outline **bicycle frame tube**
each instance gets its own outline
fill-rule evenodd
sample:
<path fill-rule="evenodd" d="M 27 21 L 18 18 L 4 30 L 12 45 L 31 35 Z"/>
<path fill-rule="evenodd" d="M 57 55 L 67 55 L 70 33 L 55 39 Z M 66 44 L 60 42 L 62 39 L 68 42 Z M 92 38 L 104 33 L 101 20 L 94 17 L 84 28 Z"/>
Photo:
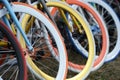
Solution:
<path fill-rule="evenodd" d="M 9 27 L 10 30 L 12 30 L 12 29 L 8 20 L 6 17 L 7 16 L 3 16 L 2 20 L 3 20 L 5 24 Z"/>
<path fill-rule="evenodd" d="M 14 12 L 11 7 L 10 2 L 9 4 L 8 0 L 0 0 L 3 4 L 4 2 L 4 4 L 8 11 L 13 20 L 16 25 L 18 29 L 22 35 L 27 45 L 29 50 L 33 50 L 33 48 L 28 39 L 24 31 L 23 31 L 21 26 Z"/>

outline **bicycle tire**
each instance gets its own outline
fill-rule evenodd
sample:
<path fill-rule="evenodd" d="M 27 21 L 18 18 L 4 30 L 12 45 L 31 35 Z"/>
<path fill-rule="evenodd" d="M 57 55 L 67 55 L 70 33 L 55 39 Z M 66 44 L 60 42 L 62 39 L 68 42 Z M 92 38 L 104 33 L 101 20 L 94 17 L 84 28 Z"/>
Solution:
<path fill-rule="evenodd" d="M 15 66 L 19 68 L 18 71 L 18 75 L 19 73 L 18 78 L 16 75 L 17 78 L 15 79 L 21 80 L 27 80 L 27 72 L 26 63 L 23 50 L 22 49 L 17 39 L 13 34 L 11 30 L 1 21 L 0 22 L 0 30 L 2 37 L 3 37 L 7 38 L 5 39 L 6 43 L 7 41 L 11 44 L 7 45 L 9 44 L 6 45 L 6 44 L 2 46 L 0 44 L 1 47 L 0 52 L 1 56 L 3 54 L 7 55 L 8 54 L 10 56 L 10 55 L 15 57 L 17 61 L 17 64 L 13 64 L 18 66 Z M 7 74 L 12 75 L 10 71 L 8 69 L 8 74 L 7 71 L 1 70 L 2 69 L 6 67 L 7 65 L 4 64 L 8 62 L 10 62 L 9 57 L 4 56 L 6 57 L 3 57 L 8 59 L 8 61 L 6 60 L 5 62 L 5 59 L 2 63 L 1 65 L 0 63 L 0 69 L 1 71 L 0 76 L 1 74 L 0 79 L 8 80 L 7 79 L 11 77 L 7 76 L 3 76 L 5 75 L 9 75 Z M 10 47 L 9 49 L 10 46 L 12 51 L 13 50 L 15 50 L 11 53 L 8 51 L 8 53 L 7 52 L 7 47 L 8 49 L 9 51 Z M 4 50 L 5 49 L 4 46 L 6 46 L 6 50 Z M 10 79 L 14 79 L 16 78 L 14 77 Z M 2 51 L 3 48 L 3 51 L 6 51 L 4 52 L 2 52 Z M 13 67 L 15 68 L 14 65 Z M 11 63 L 7 63 L 9 64 Z M 9 68 L 8 66 L 7 68 Z M 6 68 L 5 70 L 7 70 Z M 1 39 L 2 41 L 2 38 Z"/>
<path fill-rule="evenodd" d="M 100 5 L 101 6 L 105 9 L 107 9 L 105 10 L 109 12 L 109 16 L 110 14 L 112 18 L 116 27 L 117 36 L 116 43 L 112 51 L 108 53 L 106 57 L 105 62 L 109 62 L 112 61 L 118 56 L 119 52 L 120 36 L 119 34 L 120 34 L 119 30 L 120 30 L 119 24 L 120 26 L 119 20 L 117 16 L 113 10 L 108 4 L 101 0 L 96 1 L 94 0 L 85 0 L 83 1 L 89 2 Z M 110 35 L 109 34 L 109 36 L 110 36 Z"/>
<path fill-rule="evenodd" d="M 101 20 L 104 20 L 100 17 L 99 13 L 96 13 L 98 12 L 93 9 L 95 8 L 91 8 L 93 7 L 88 4 L 82 1 L 76 1 L 78 0 L 74 1 L 68 0 L 66 2 L 70 4 L 70 5 L 75 4 L 78 6 L 82 7 L 92 14 L 92 17 L 94 17 L 96 21 L 97 21 L 102 33 L 102 37 L 103 41 L 102 40 L 103 44 L 102 42 L 102 48 L 100 53 L 99 56 L 95 56 L 94 68 L 93 66 L 92 71 L 94 71 L 100 68 L 104 63 L 104 61 L 109 49 L 109 44 L 108 33 L 105 23 Z M 78 46 L 75 46 L 78 48 L 79 52 L 86 56 L 88 56 L 88 52 L 87 55 L 86 55 L 86 51 L 81 47 L 83 46 L 78 45 Z M 79 43 L 77 41 L 77 44 L 76 45 Z"/>

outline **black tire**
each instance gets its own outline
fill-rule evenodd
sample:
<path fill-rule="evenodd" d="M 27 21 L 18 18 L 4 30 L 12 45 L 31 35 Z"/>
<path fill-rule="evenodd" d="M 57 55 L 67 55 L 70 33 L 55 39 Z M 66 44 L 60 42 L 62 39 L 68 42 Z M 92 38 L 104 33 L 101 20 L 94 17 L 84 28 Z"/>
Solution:
<path fill-rule="evenodd" d="M 5 40 L 7 45 L 0 45 L 0 59 L 1 61 L 3 57 L 4 59 L 4 61 L 2 61 L 1 65 L 0 63 L 0 78 L 2 78 L 4 80 L 9 80 L 7 79 L 11 80 L 15 80 L 16 79 L 15 77 L 17 77 L 17 80 L 27 80 L 27 73 L 26 62 L 24 57 L 24 53 L 17 39 L 6 25 L 1 21 L 0 22 L 0 40 L 3 40 L 3 43 Z M 6 72 L 4 71 L 8 69 L 10 68 L 10 71 L 6 71 Z M 7 52 L 5 51 L 10 51 L 8 50 L 12 50 L 12 52 Z M 6 56 L 6 57 L 4 56 L 4 57 L 1 55 L 7 55 Z M 15 70 L 16 70 L 15 74 L 13 74 Z M 10 67 L 7 66 L 11 66 L 12 65 L 11 69 Z M 19 74 L 16 76 L 17 72 Z M 10 78 L 11 77 L 13 78 L 10 79 Z M 1 52 L 4 51 L 6 52 Z M 17 69 L 18 67 L 18 71 Z M 3 73 L 5 72 L 5 74 Z M 9 76 L 10 74 L 10 76 L 9 78 Z M 11 76 L 12 75 L 14 76 Z"/>

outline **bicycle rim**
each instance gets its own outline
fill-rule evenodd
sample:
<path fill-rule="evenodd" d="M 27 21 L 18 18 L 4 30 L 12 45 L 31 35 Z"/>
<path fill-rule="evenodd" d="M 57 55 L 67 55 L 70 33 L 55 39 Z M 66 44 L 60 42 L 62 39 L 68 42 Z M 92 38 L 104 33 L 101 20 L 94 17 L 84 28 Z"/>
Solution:
<path fill-rule="evenodd" d="M 63 9 L 70 12 L 70 13 L 73 14 L 81 22 L 82 25 L 84 25 L 84 29 L 85 29 L 88 39 L 88 40 L 90 39 L 90 40 L 94 40 L 92 37 L 90 38 L 88 35 L 89 35 L 89 34 L 87 34 L 88 33 L 90 32 L 90 34 L 92 33 L 90 31 L 88 31 L 89 29 L 87 29 L 88 28 L 87 26 L 89 25 L 86 25 L 86 24 L 82 18 L 79 14 L 76 14 L 77 12 L 75 13 L 75 11 L 74 10 L 71 10 L 71 8 L 67 8 L 67 7 L 65 7 L 64 5 L 60 4 L 58 2 L 48 2 L 48 3 L 46 3 L 48 7 L 49 6 L 49 7 L 58 7 L 58 8 L 61 8 Z M 89 59 L 90 59 L 90 55 L 88 59 L 88 61 L 86 64 L 85 68 L 83 69 L 83 71 L 82 71 L 77 76 L 74 77 L 69 79 L 74 79 L 74 80 L 77 80 L 77 79 L 84 79 L 89 74 L 89 70 L 88 69 L 90 69 L 90 67 L 89 68 L 87 68 L 87 70 L 85 70 L 87 66 L 88 67 L 88 64 L 87 63 L 90 61 L 91 63 L 93 62 L 91 62 L 92 60 L 90 61 Z M 91 44 L 89 43 L 89 47 L 91 46 Z M 90 53 L 92 52 L 89 49 Z M 63 3 L 63 2 L 60 2 L 60 3 Z M 92 43 L 92 45 L 95 45 Z M 79 15 L 80 17 L 78 18 Z M 89 66 L 91 66 L 89 65 Z M 73 11 L 73 12 L 72 11 Z M 82 23 L 83 23 L 83 24 Z M 88 70 L 88 71 L 87 70 Z M 85 72 L 84 72 L 85 71 Z"/>

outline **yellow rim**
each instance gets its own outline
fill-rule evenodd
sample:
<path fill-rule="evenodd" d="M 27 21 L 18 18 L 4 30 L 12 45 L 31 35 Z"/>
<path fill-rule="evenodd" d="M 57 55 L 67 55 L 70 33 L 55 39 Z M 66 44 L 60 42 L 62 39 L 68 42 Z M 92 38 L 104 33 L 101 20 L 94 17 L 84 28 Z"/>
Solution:
<path fill-rule="evenodd" d="M 91 67 L 93 63 L 94 59 L 94 53 L 95 53 L 94 49 L 95 51 L 94 47 L 95 49 L 94 44 L 92 34 L 90 31 L 90 28 L 89 30 L 88 26 L 81 16 L 77 13 L 72 8 L 65 4 L 61 2 L 62 3 L 58 2 L 49 2 L 48 1 L 47 6 L 52 7 L 58 7 L 62 9 L 64 9 L 69 12 L 70 12 L 70 14 L 74 15 L 74 18 L 75 16 L 77 20 L 82 24 L 87 36 L 89 45 L 89 55 L 88 60 L 85 67 L 82 72 L 81 72 L 77 75 L 69 79 L 74 80 L 79 80 L 83 79 L 84 75 L 85 77 L 87 73 L 88 75 L 88 73 L 91 69 Z M 33 70 L 34 68 L 34 71 L 40 75 L 43 75 L 41 76 L 48 80 L 53 80 L 54 78 L 49 76 L 43 72 L 33 63 L 32 59 L 28 56 L 27 55 L 26 59 L 29 64 L 32 68 Z M 22 25 L 22 27 L 25 28 L 27 21 L 30 17 L 31 16 L 27 15 L 23 18 Z M 26 48 L 25 43 L 22 43 L 25 41 L 21 40 L 21 42 L 23 46 L 23 48 Z"/>
<path fill-rule="evenodd" d="M 74 80 L 79 80 L 83 79 L 84 75 L 85 77 L 87 73 L 88 75 L 88 71 L 91 70 L 91 65 L 93 65 L 95 50 L 94 52 L 95 49 L 93 40 L 92 33 L 91 33 L 89 28 L 87 27 L 89 27 L 81 16 L 77 13 L 75 12 L 77 11 L 75 11 L 70 7 L 66 5 L 62 4 L 62 1 L 61 3 L 54 1 L 56 2 L 50 2 L 46 3 L 48 7 L 58 7 L 63 9 L 69 12 L 70 12 L 70 14 L 74 15 L 74 18 L 75 16 L 77 20 L 80 21 L 81 25 L 82 24 L 87 36 L 89 45 L 89 56 L 85 67 L 82 72 L 81 72 L 77 75 L 72 78 L 69 79 Z"/>

